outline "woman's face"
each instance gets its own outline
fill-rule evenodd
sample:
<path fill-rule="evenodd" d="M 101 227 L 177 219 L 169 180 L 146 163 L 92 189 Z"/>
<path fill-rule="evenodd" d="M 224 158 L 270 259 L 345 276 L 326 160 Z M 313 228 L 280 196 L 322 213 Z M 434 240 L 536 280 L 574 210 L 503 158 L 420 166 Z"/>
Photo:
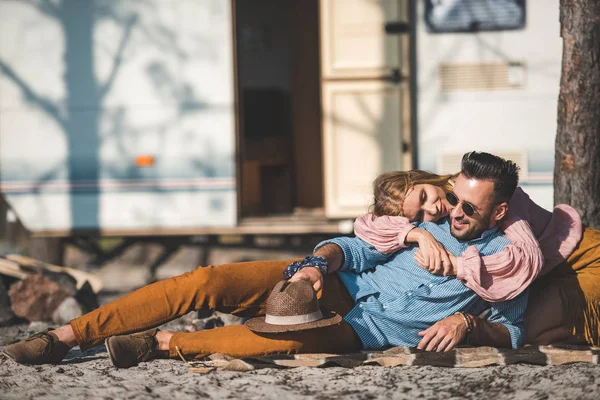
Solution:
<path fill-rule="evenodd" d="M 434 222 L 449 215 L 450 210 L 450 206 L 446 199 L 444 190 L 440 187 L 430 184 L 417 184 L 408 194 L 405 199 L 403 206 L 403 215 L 408 218 L 411 222 Z"/>

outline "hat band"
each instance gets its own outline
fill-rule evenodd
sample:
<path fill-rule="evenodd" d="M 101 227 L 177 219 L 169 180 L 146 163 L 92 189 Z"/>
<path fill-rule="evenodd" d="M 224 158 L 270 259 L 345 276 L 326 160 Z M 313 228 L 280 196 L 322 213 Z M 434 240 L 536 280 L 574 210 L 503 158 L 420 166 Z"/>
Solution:
<path fill-rule="evenodd" d="M 265 323 L 273 325 L 292 325 L 317 321 L 322 319 L 323 317 L 321 310 L 316 311 L 311 313 L 301 315 L 289 316 L 275 316 L 267 314 L 265 317 Z"/>

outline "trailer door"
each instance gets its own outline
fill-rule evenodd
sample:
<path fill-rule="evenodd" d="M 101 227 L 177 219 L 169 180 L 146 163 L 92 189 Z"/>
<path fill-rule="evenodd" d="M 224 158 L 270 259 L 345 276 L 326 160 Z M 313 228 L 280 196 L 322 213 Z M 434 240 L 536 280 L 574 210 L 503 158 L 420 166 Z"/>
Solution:
<path fill-rule="evenodd" d="M 403 63 L 408 69 L 408 62 L 402 63 L 405 47 L 401 36 L 385 34 L 384 28 L 387 21 L 406 19 L 406 2 L 398 0 L 322 0 L 320 4 L 321 38 L 321 71 L 323 115 L 323 147 L 325 186 L 325 211 L 329 218 L 355 217 L 365 211 L 372 198 L 372 182 L 377 175 L 384 171 L 406 168 L 407 157 L 403 157 L 403 141 L 409 137 L 408 129 L 404 129 L 409 114 L 402 111 L 407 102 L 408 83 L 404 78 Z"/>

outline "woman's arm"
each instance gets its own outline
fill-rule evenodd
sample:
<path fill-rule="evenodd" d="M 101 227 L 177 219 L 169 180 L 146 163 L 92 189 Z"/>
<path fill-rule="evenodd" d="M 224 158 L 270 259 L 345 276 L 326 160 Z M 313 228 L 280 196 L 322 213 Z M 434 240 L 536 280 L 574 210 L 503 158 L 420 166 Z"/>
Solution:
<path fill-rule="evenodd" d="M 566 260 L 574 251 L 577 247 L 582 237 L 583 231 L 583 225 L 579 213 L 571 206 L 564 204 L 559 204 L 554 208 L 549 221 L 541 235 L 538 237 L 538 241 L 544 255 L 545 264 L 541 274 L 545 274 Z M 532 216 L 535 217 L 536 213 L 532 211 Z"/>
<path fill-rule="evenodd" d="M 569 205 L 557 205 L 552 213 L 535 204 L 519 186 L 509 202 L 508 222 L 503 225 L 506 237 L 514 243 L 504 251 L 493 256 L 480 258 L 475 249 L 469 249 L 457 263 L 457 275 L 465 280 L 467 285 L 488 301 L 499 301 L 514 298 L 539 275 L 547 272 L 562 262 L 573 252 L 582 236 L 582 224 L 579 214 Z"/>
<path fill-rule="evenodd" d="M 436 274 L 453 275 L 452 271 L 453 267 L 448 254 L 444 247 L 427 231 L 422 229 L 416 228 L 407 218 L 399 216 L 376 216 L 372 214 L 366 214 L 357 218 L 354 225 L 354 231 L 356 236 L 373 247 L 382 254 L 390 254 L 408 247 L 412 244 L 418 244 L 420 251 L 420 256 L 417 260 L 423 268 L 427 269 L 431 272 Z"/>
<path fill-rule="evenodd" d="M 582 237 L 583 227 L 581 219 L 577 211 L 571 206 L 564 204 L 557 205 L 551 212 L 541 207 L 530 199 L 530 197 L 518 186 L 510 201 L 508 215 L 510 219 L 522 219 L 528 222 L 538 242 L 544 257 L 544 266 L 541 274 L 546 273 L 556 266 L 563 262 L 572 254 Z"/>
<path fill-rule="evenodd" d="M 513 299 L 523 292 L 539 274 L 543 266 L 544 260 L 542 252 L 527 222 L 519 219 L 509 221 L 503 225 L 506 237 L 512 242 L 502 251 L 490 256 L 481 257 L 475 245 L 470 247 L 460 256 L 456 258 L 457 278 L 463 281 L 465 285 L 473 290 L 486 301 L 493 302 L 505 301 Z"/>
<path fill-rule="evenodd" d="M 510 207 L 514 208 L 510 213 L 511 217 L 503 226 L 506 236 L 512 243 L 501 252 L 490 256 L 481 257 L 476 248 L 471 246 L 461 257 L 454 257 L 446 253 L 443 247 L 431 235 L 416 228 L 405 217 L 378 217 L 368 214 L 358 218 L 355 223 L 355 234 L 381 252 L 397 251 L 407 246 L 407 243 L 415 242 L 419 244 L 420 248 L 416 256 L 417 262 L 424 268 L 437 275 L 455 275 L 485 300 L 491 302 L 505 301 L 517 297 L 540 274 L 544 261 L 542 251 L 527 221 L 520 215 L 528 215 L 523 201 L 515 202 L 511 201 Z M 518 193 L 527 196 L 520 189 Z"/>
<path fill-rule="evenodd" d="M 407 218 L 399 216 L 376 216 L 373 214 L 364 214 L 356 219 L 354 225 L 354 232 L 357 237 L 371 245 L 378 251 L 385 254 L 393 253 L 409 246 L 407 242 L 407 237 L 411 231 L 416 228 Z"/>

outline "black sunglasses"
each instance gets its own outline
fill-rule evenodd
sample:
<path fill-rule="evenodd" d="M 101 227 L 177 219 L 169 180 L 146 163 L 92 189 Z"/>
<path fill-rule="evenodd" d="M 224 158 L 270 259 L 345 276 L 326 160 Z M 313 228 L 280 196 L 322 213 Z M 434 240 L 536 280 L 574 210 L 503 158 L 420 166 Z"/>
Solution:
<path fill-rule="evenodd" d="M 471 217 L 476 211 L 476 210 L 473 205 L 470 204 L 465 202 L 462 202 L 461 204 L 463 212 L 468 216 Z M 454 207 L 458 205 L 460 201 L 459 200 L 454 193 L 450 192 L 446 192 L 446 198 L 449 204 Z"/>

